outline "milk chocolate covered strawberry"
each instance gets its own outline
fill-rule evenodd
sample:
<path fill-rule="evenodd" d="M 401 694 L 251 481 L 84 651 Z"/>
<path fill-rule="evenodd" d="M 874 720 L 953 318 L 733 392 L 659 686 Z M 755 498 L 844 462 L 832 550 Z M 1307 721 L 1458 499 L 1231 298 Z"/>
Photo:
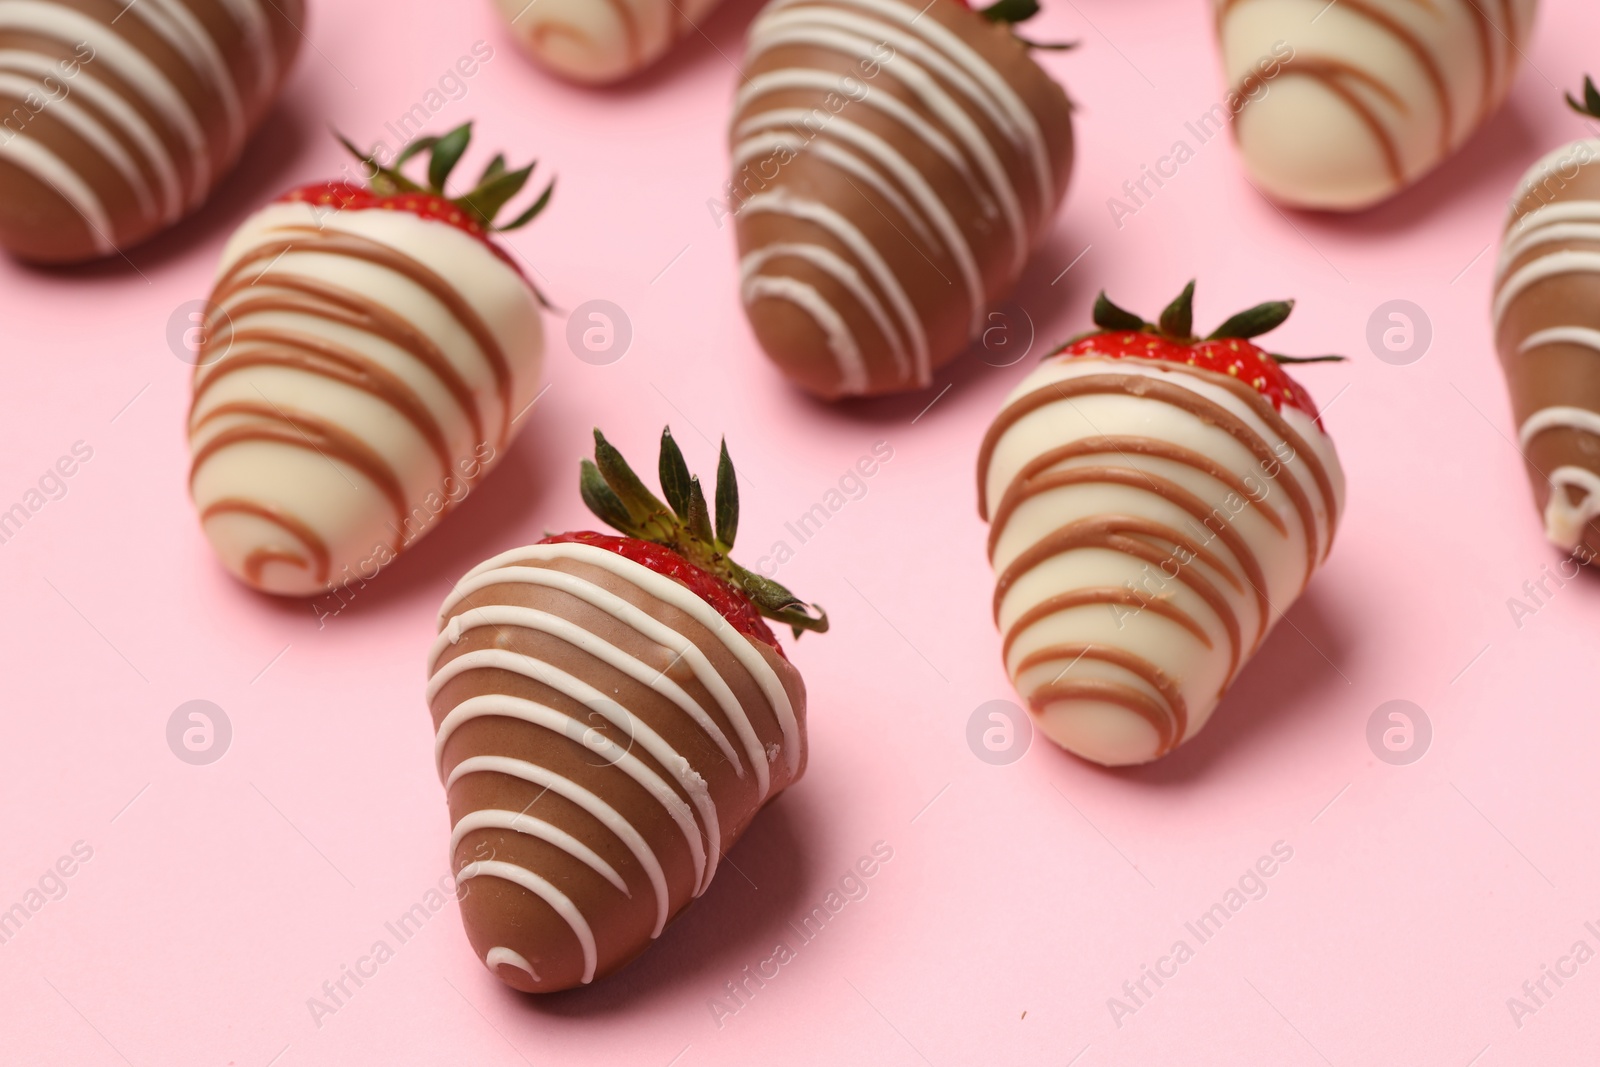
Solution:
<path fill-rule="evenodd" d="M 1203 340 L 1191 331 L 1192 283 L 1154 324 L 1099 298 L 1094 316 L 1098 329 L 1055 352 L 1014 390 L 984 439 L 978 464 L 980 511 L 990 521 L 989 553 L 997 575 L 994 609 L 1008 672 L 1045 735 L 1084 758 L 1111 765 L 1145 762 L 1169 752 L 1202 728 L 1228 687 L 1326 557 L 1343 504 L 1343 470 L 1309 396 L 1279 365 L 1290 358 L 1271 354 L 1250 340 L 1285 320 L 1290 303 L 1266 304 L 1234 316 Z"/>
<path fill-rule="evenodd" d="M 1497 346 L 1508 383 L 1520 446 L 1548 540 L 1586 563 L 1600 558 L 1600 140 L 1584 139 L 1545 154 L 1523 177 L 1511 202 L 1496 274 L 1493 317 Z M 1588 118 L 1600 118 L 1600 90 L 1587 78 L 1582 100 L 1568 97 L 1572 107 Z"/>
<path fill-rule="evenodd" d="M 752 25 L 730 135 L 733 169 L 727 207 L 736 219 L 743 304 L 757 340 L 783 373 L 803 388 L 826 399 L 919 389 L 978 334 L 989 306 L 1008 292 L 1051 223 L 1066 190 L 1074 152 L 1067 94 L 1038 65 L 1012 25 L 1039 10 L 1034 0 L 1004 0 L 977 12 L 957 0 L 772 0 Z"/>
<path fill-rule="evenodd" d="M 12 0 L 0 4 L 0 246 L 21 258 L 44 263 L 72 263 L 107 256 L 137 244 L 197 208 L 238 159 L 247 140 L 271 106 L 303 40 L 303 0 L 157 0 L 127 3 L 90 0 Z"/>
<path fill-rule="evenodd" d="M 364 158 L 369 183 L 332 182 L 297 189 L 248 219 L 224 249 L 194 378 L 189 430 L 192 453 L 191 491 L 206 534 L 225 566 L 243 581 L 266 592 L 301 596 L 333 592 L 370 579 L 459 503 L 502 456 L 535 392 L 543 346 L 539 296 L 495 236 L 531 222 L 549 200 L 549 186 L 515 221 L 497 226 L 495 218 L 528 181 L 533 166 L 513 170 L 497 155 L 472 191 L 452 199 L 443 188 L 470 141 L 469 125 L 444 136 L 417 139 L 388 167 Z M 426 184 L 407 177 L 400 168 L 424 152 L 429 153 Z"/>
<path fill-rule="evenodd" d="M 598 430 L 594 458 L 580 468 L 583 500 L 621 536 L 585 531 L 556 535 L 485 561 L 462 577 L 441 608 L 427 692 L 436 733 L 435 758 L 446 788 L 452 826 L 450 847 L 468 939 L 487 967 L 515 989 L 547 993 L 591 982 L 633 960 L 709 884 L 721 861 L 761 807 L 799 778 L 806 764 L 805 687 L 763 618 L 803 631 L 828 629 L 825 614 L 728 559 L 738 526 L 738 490 L 724 445 L 713 503 L 691 475 L 669 431 L 663 433 L 659 468 L 664 502 L 649 491 Z"/>

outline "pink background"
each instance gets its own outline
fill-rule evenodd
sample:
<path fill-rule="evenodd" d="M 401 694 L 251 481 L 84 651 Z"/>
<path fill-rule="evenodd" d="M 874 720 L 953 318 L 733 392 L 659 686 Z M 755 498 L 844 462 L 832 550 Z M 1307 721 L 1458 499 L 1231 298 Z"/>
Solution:
<path fill-rule="evenodd" d="M 487 2 L 445 21 L 426 0 L 323 2 L 287 92 L 238 172 L 198 217 L 120 262 L 70 273 L 0 265 L 7 384 L 0 399 L 0 507 L 8 507 L 80 439 L 94 456 L 0 553 L 8 741 L 0 750 L 0 909 L 20 900 L 78 840 L 94 854 L 0 951 L 0 1058 L 8 1064 L 818 1064 L 1567 1064 L 1600 1039 L 1600 962 L 1590 961 L 1519 1027 L 1506 1001 L 1600 922 L 1594 653 L 1600 585 L 1586 573 L 1516 625 L 1506 602 L 1558 561 L 1533 514 L 1486 319 L 1497 230 L 1511 185 L 1538 153 L 1587 132 L 1559 101 L 1596 59 L 1600 10 L 1582 0 L 1545 3 L 1510 102 L 1455 160 L 1399 200 L 1354 219 L 1280 213 L 1249 188 L 1228 139 L 1213 140 L 1119 230 L 1105 203 L 1223 93 L 1206 5 L 1195 0 L 1058 0 L 1029 30 L 1036 38 L 1082 40 L 1079 52 L 1041 57 L 1079 102 L 1080 157 L 1066 208 L 1015 297 L 1044 344 L 1081 329 L 1100 286 L 1148 314 L 1198 274 L 1200 322 L 1209 324 L 1256 300 L 1295 295 L 1301 306 L 1273 341 L 1286 352 L 1344 351 L 1353 360 L 1300 374 L 1324 405 L 1349 476 L 1349 509 L 1328 567 L 1288 615 L 1198 740 L 1150 769 L 1110 774 L 1036 741 L 1019 763 L 990 767 L 967 747 L 966 725 L 979 704 L 1013 697 L 1000 665 L 971 469 L 984 426 L 1033 358 L 999 369 L 970 352 L 925 395 L 825 408 L 786 388 L 755 349 L 737 303 L 731 235 L 707 210 L 725 175 L 724 128 L 744 31 L 758 4 L 732 0 L 656 72 L 616 92 L 579 91 L 547 79 L 515 53 Z M 880 439 L 894 457 L 777 576 L 830 609 L 835 632 L 791 648 L 811 688 L 811 772 L 755 824 L 710 892 L 633 967 L 590 990 L 537 1000 L 504 990 L 472 956 L 450 903 L 320 1027 L 306 1004 L 446 873 L 447 826 L 421 687 L 435 609 L 454 577 L 490 554 L 585 522 L 575 470 L 596 422 L 643 464 L 668 420 L 701 472 L 725 432 L 745 477 L 744 552 L 751 563 Z M 599 297 L 625 308 L 636 336 L 620 363 L 591 367 L 567 349 L 563 315 L 548 317 L 547 392 L 503 467 L 448 523 L 319 629 L 309 607 L 250 594 L 214 563 L 185 495 L 187 368 L 164 340 L 172 309 L 203 295 L 224 238 L 263 199 L 340 166 L 327 124 L 371 141 L 481 38 L 497 52 L 435 123 L 480 120 L 474 170 L 500 145 L 561 175 L 550 213 L 511 241 L 565 310 Z M 1155 961 L 1277 841 L 1294 856 L 1148 1003 L 1116 1024 L 1106 1001 Z M 213 766 L 189 767 L 167 750 L 167 717 L 191 699 L 214 700 L 232 720 L 232 748 Z M 1364 340 L 1369 315 L 1392 298 L 1424 307 L 1435 334 L 1427 356 L 1407 367 L 1379 362 Z M 1380 763 L 1365 740 L 1369 715 L 1393 698 L 1416 702 L 1433 723 L 1432 747 L 1409 767 Z M 789 928 L 881 840 L 895 856 L 811 944 Z M 737 1013 L 716 1020 L 709 1002 L 783 939 L 797 955 Z"/>

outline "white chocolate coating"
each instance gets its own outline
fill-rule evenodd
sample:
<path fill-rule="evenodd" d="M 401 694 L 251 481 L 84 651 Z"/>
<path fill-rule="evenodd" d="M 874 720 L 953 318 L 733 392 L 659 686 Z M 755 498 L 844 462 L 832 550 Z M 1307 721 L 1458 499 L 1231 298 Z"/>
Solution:
<path fill-rule="evenodd" d="M 1375 204 L 1418 180 L 1455 151 L 1500 106 L 1511 84 L 1538 0 L 1310 0 L 1215 0 L 1225 73 L 1239 109 L 1234 129 L 1251 178 L 1264 193 L 1285 204 L 1319 209 L 1356 210 Z"/>
<path fill-rule="evenodd" d="M 695 32 L 700 20 L 722 0 L 495 0 L 520 46 L 538 63 L 561 76 L 583 83 L 604 84 L 625 79 L 659 60 L 678 39 Z"/>
<path fill-rule="evenodd" d="M 189 423 L 194 462 L 191 491 L 208 537 L 224 564 L 241 579 L 269 593 L 306 596 L 367 578 L 425 533 L 482 478 L 506 450 L 517 416 L 533 399 L 544 344 L 536 297 L 522 277 L 483 242 L 453 226 L 400 211 L 335 211 L 302 203 L 275 203 L 248 219 L 224 250 L 210 329 L 195 376 L 195 400 Z"/>
<path fill-rule="evenodd" d="M 1086 759 L 1109 765 L 1139 764 L 1164 754 L 1199 731 L 1240 669 L 1301 591 L 1328 551 L 1343 501 L 1343 475 L 1331 441 L 1306 412 L 1285 403 L 1280 413 L 1242 382 L 1184 366 L 1140 360 L 1083 356 L 1047 361 L 1022 382 L 1007 400 L 979 474 L 998 586 L 995 606 L 1009 674 L 1047 737 Z"/>

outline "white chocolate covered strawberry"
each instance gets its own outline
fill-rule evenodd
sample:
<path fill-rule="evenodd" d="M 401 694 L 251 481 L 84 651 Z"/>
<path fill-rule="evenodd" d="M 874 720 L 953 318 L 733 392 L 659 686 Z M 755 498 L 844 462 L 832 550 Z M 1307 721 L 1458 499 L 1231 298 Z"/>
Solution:
<path fill-rule="evenodd" d="M 389 168 L 368 160 L 369 187 L 340 182 L 297 189 L 247 220 L 224 250 L 196 371 L 189 429 L 192 454 L 191 491 L 206 534 L 225 566 L 243 581 L 266 592 L 306 597 L 370 579 L 466 496 L 504 453 L 536 388 L 543 343 L 539 296 L 492 234 L 525 225 L 548 203 L 550 188 L 514 223 L 495 228 L 493 218 L 525 186 L 533 167 L 510 171 L 497 156 L 474 191 L 451 200 L 441 190 L 471 138 L 465 125 L 444 136 L 414 141 Z M 427 185 L 417 184 L 397 169 L 419 153 L 431 150 Z"/>
<path fill-rule="evenodd" d="M 1014 390 L 984 440 L 978 465 L 980 509 L 991 524 L 989 551 L 998 578 L 994 606 L 1008 672 L 1046 736 L 1086 759 L 1109 765 L 1141 763 L 1164 755 L 1202 729 L 1225 691 L 1325 558 L 1343 506 L 1343 472 L 1310 398 L 1252 338 L 1284 321 L 1289 303 L 1267 304 L 1235 316 L 1203 341 L 1191 333 L 1192 283 L 1155 324 L 1120 309 L 1101 296 L 1094 312 L 1098 330 L 1055 352 Z"/>

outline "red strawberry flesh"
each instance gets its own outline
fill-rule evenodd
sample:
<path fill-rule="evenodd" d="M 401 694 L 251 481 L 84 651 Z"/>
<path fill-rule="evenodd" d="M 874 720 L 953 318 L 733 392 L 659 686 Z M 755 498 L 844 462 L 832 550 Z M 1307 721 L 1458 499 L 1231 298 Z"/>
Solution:
<path fill-rule="evenodd" d="M 298 188 L 280 197 L 278 202 L 301 202 L 338 211 L 382 210 L 403 211 L 424 219 L 450 225 L 480 240 L 496 255 L 522 275 L 521 269 L 491 237 L 479 222 L 446 198 L 428 192 L 404 192 L 389 196 L 380 195 L 363 186 L 347 182 L 335 181 L 310 185 Z"/>
<path fill-rule="evenodd" d="M 1150 333 L 1131 330 L 1103 332 L 1083 338 L 1067 346 L 1057 354 L 1059 358 L 1135 358 L 1186 365 L 1240 379 L 1257 390 L 1278 410 L 1286 403 L 1316 419 L 1318 412 L 1309 394 L 1285 372 L 1272 356 L 1248 340 L 1230 338 L 1186 344 Z"/>
<path fill-rule="evenodd" d="M 640 539 L 588 531 L 580 531 L 547 536 L 538 544 L 584 544 L 611 551 L 679 582 L 721 614 L 738 631 L 753 639 L 762 641 L 784 656 L 775 636 L 752 604 L 730 584 L 698 567 L 670 548 Z"/>

